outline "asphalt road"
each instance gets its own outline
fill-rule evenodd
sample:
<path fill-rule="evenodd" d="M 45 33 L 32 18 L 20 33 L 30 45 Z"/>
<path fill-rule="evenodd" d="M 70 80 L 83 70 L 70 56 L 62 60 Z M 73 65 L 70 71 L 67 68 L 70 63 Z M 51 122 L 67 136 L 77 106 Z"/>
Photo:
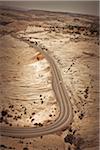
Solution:
<path fill-rule="evenodd" d="M 57 100 L 59 104 L 60 109 L 60 113 L 57 119 L 51 124 L 47 126 L 37 127 L 9 127 L 1 126 L 0 129 L 0 134 L 4 136 L 19 137 L 23 137 L 27 138 L 36 137 L 48 134 L 51 134 L 65 129 L 69 126 L 72 121 L 73 117 L 72 108 L 69 98 L 69 96 L 67 94 L 67 90 L 65 88 L 61 74 L 55 63 L 53 59 L 50 55 L 48 51 L 44 50 L 43 50 L 38 46 L 37 46 L 33 43 L 28 42 L 30 41 L 24 41 L 26 42 L 32 47 L 33 47 L 39 51 L 44 55 L 45 55 L 46 59 L 47 59 L 51 66 L 52 78 L 52 86 Z"/>

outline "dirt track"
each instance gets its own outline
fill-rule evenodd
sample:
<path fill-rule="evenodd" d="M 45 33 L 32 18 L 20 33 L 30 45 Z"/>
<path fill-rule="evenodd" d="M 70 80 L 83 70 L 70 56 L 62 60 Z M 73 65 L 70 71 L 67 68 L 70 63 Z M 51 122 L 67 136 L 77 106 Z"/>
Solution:
<path fill-rule="evenodd" d="M 49 52 L 44 51 L 38 47 L 35 46 L 28 42 L 29 44 L 40 51 L 47 59 L 51 65 L 52 69 L 52 77 L 53 75 L 52 83 L 53 89 L 55 93 L 57 99 L 59 103 L 60 110 L 60 114 L 58 118 L 57 118 L 55 122 L 50 125 L 46 127 L 34 128 L 27 128 L 9 127 L 5 127 L 1 126 L 0 130 L 1 134 L 6 136 L 21 137 L 35 137 L 44 135 L 49 134 L 65 129 L 67 127 L 68 127 L 72 120 L 72 107 L 65 89 L 61 75 L 58 69 L 55 64 L 55 63 L 48 53 Z"/>

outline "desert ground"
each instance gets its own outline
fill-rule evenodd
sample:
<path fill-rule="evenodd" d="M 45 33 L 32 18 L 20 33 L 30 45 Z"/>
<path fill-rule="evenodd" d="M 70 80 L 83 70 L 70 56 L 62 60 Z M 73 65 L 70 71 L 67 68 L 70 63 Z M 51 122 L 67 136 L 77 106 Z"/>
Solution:
<path fill-rule="evenodd" d="M 40 46 L 42 49 L 46 49 L 47 51 L 54 60 L 60 71 L 69 97 L 73 108 L 73 119 L 69 127 L 61 131 L 56 132 L 56 133 L 35 138 L 18 138 L 1 136 L 0 145 L 1 150 L 10 150 L 8 149 L 17 150 L 99 150 L 99 131 L 98 127 L 99 123 L 99 104 L 98 100 L 99 96 L 98 85 L 98 80 L 99 76 L 98 72 L 99 48 L 99 32 L 98 17 L 94 16 L 55 12 L 41 11 L 32 10 L 26 11 L 7 9 L 0 9 L 0 122 L 1 126 L 13 127 L 39 127 L 46 126 L 53 123 L 59 115 L 59 106 L 52 87 L 52 77 L 50 64 L 42 54 L 28 45 L 24 40 L 30 41 L 30 42 Z"/>

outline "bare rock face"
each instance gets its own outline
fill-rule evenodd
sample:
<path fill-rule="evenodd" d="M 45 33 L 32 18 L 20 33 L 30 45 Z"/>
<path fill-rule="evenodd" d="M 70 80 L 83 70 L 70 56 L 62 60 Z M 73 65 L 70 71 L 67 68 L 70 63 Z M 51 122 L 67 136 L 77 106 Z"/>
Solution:
<path fill-rule="evenodd" d="M 42 126 L 50 123 L 54 120 L 56 119 L 57 115 L 56 116 L 58 109 L 57 102 L 55 98 L 55 96 L 52 90 L 52 84 L 51 86 L 52 77 L 49 64 L 42 54 L 33 48 L 30 48 L 26 43 L 16 39 L 10 36 L 5 36 L 1 38 L 0 45 L 1 49 L 0 50 L 0 91 L 1 107 L 0 105 L 1 113 L 1 121 L 2 125 L 11 126 L 23 126 L 21 127 L 28 126 Z"/>

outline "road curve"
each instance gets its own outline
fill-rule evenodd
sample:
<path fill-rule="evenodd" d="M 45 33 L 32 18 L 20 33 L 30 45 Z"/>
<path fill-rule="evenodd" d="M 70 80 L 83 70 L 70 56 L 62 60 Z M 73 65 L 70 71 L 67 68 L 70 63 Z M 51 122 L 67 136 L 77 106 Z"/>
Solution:
<path fill-rule="evenodd" d="M 46 58 L 50 64 L 51 65 L 52 81 L 52 86 L 57 100 L 59 104 L 60 109 L 60 113 L 57 119 L 51 124 L 46 126 L 40 127 L 8 127 L 1 126 L 0 129 L 0 134 L 4 136 L 19 137 L 23 137 L 27 138 L 36 137 L 43 135 L 55 133 L 55 132 L 60 131 L 68 127 L 71 122 L 73 118 L 72 107 L 70 102 L 69 97 L 63 83 L 62 77 L 59 70 L 56 65 L 53 59 L 50 57 L 49 52 L 45 51 L 47 50 L 42 50 L 39 46 L 33 45 L 35 44 L 28 42 L 30 41 L 22 40 L 23 41 L 28 43 L 29 45 L 29 46 L 33 47 L 42 53 Z"/>

